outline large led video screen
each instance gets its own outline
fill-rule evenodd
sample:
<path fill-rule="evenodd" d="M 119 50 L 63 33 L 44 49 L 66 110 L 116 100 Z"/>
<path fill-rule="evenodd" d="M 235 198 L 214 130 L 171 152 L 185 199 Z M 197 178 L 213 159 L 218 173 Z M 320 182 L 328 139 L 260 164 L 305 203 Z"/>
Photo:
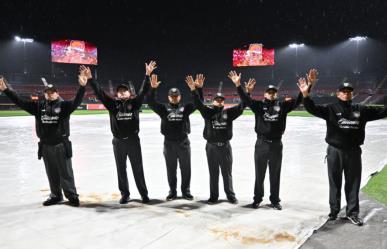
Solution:
<path fill-rule="evenodd" d="M 257 66 L 269 66 L 274 65 L 275 61 L 274 56 L 274 49 L 264 49 L 262 44 L 250 44 L 249 49 L 234 49 L 233 52 L 233 65 L 234 67 Z"/>
<path fill-rule="evenodd" d="M 51 41 L 51 54 L 52 62 L 60 63 L 81 64 L 93 65 L 97 65 L 98 62 L 97 57 L 97 47 L 90 43 L 84 41 L 76 40 L 62 40 L 58 41 Z"/>

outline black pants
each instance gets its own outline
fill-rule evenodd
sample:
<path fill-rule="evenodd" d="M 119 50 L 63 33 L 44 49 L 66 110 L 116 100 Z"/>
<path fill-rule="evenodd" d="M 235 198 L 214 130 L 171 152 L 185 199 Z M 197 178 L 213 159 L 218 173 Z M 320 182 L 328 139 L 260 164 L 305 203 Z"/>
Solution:
<path fill-rule="evenodd" d="M 329 180 L 329 201 L 331 212 L 331 214 L 338 214 L 341 207 L 341 196 L 342 176 L 344 171 L 345 184 L 344 188 L 347 202 L 346 212 L 347 216 L 359 214 L 359 192 L 360 188 L 362 167 L 361 156 L 362 151 L 360 147 L 343 150 L 329 145 L 327 149 L 328 174 Z"/>
<path fill-rule="evenodd" d="M 42 144 L 42 154 L 50 187 L 51 194 L 49 196 L 62 198 L 62 189 L 67 199 L 75 198 L 79 197 L 78 196 L 75 185 L 73 172 L 71 158 L 67 158 L 65 148 L 63 143 L 55 145 L 50 145 Z"/>
<path fill-rule="evenodd" d="M 256 142 L 254 158 L 255 158 L 255 180 L 254 197 L 254 201 L 261 202 L 264 195 L 264 182 L 267 166 L 269 167 L 270 183 L 270 198 L 271 203 L 275 204 L 281 201 L 279 197 L 280 185 L 280 179 L 282 160 L 282 154 L 283 146 L 281 140 L 265 140 L 258 138 Z"/>
<path fill-rule="evenodd" d="M 133 173 L 137 188 L 141 196 L 144 197 L 148 195 L 148 193 L 145 181 L 143 169 L 142 156 L 140 141 L 139 136 L 129 137 L 131 138 L 125 139 L 113 138 L 113 147 L 117 170 L 119 190 L 120 190 L 122 196 L 130 196 L 128 180 L 127 173 L 127 166 L 126 162 L 128 156 L 130 161 L 132 168 Z"/>
<path fill-rule="evenodd" d="M 191 153 L 190 142 L 188 138 L 183 139 L 185 140 L 177 141 L 173 141 L 165 139 L 164 144 L 164 155 L 166 163 L 167 169 L 168 181 L 170 189 L 170 194 L 176 194 L 177 182 L 177 162 L 179 162 L 181 173 L 181 180 L 182 178 L 181 186 L 181 190 L 182 194 L 190 194 L 191 165 Z"/>
<path fill-rule="evenodd" d="M 224 188 L 227 198 L 232 198 L 236 196 L 233 189 L 232 176 L 232 162 L 233 162 L 231 145 L 228 141 L 222 145 L 218 145 L 211 143 L 207 142 L 206 147 L 206 151 L 210 177 L 210 198 L 218 199 L 219 195 L 219 191 L 218 187 L 219 183 L 219 166 L 223 177 Z"/>

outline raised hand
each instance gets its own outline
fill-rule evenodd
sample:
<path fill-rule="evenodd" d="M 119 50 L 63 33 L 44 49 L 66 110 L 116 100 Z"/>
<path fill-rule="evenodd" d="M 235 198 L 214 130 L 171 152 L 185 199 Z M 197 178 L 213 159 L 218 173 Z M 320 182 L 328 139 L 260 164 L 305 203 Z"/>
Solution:
<path fill-rule="evenodd" d="M 228 78 L 230 78 L 237 88 L 238 87 L 242 84 L 240 83 L 241 77 L 241 73 L 239 73 L 239 75 L 235 72 L 237 71 L 230 71 L 228 75 Z"/>
<path fill-rule="evenodd" d="M 6 88 L 7 90 L 7 85 L 6 80 L 3 76 L 0 76 L 0 90 L 1 92 L 5 90 Z"/>
<path fill-rule="evenodd" d="M 87 79 L 91 79 L 92 77 L 91 71 L 90 68 L 83 65 L 81 65 L 79 69 L 79 72 L 81 76 L 85 76 Z"/>
<path fill-rule="evenodd" d="M 202 88 L 205 80 L 205 78 L 203 74 L 198 74 L 197 73 L 196 78 L 194 82 L 196 87 L 198 88 Z"/>
<path fill-rule="evenodd" d="M 192 76 L 190 75 L 189 74 L 186 78 L 185 82 L 186 82 L 191 91 L 194 91 L 196 88 L 196 86 Z"/>
<path fill-rule="evenodd" d="M 81 75 L 78 75 L 78 81 L 81 86 L 86 86 L 88 80 L 87 76 L 83 75 L 79 74 Z"/>
<path fill-rule="evenodd" d="M 145 63 L 146 75 L 149 76 L 150 76 L 153 71 L 157 68 L 156 63 L 156 62 L 151 60 L 149 63 L 150 64 Z"/>
<path fill-rule="evenodd" d="M 150 83 L 152 88 L 157 88 L 161 82 L 162 81 L 158 81 L 158 76 L 154 74 L 151 75 Z"/>
<path fill-rule="evenodd" d="M 301 93 L 302 93 L 304 97 L 307 97 L 309 94 L 309 86 L 307 80 L 305 78 L 301 78 L 299 79 L 297 84 L 299 88 Z"/>
<path fill-rule="evenodd" d="M 313 69 L 315 68 L 311 69 L 310 69 L 308 74 L 306 74 L 307 81 L 308 85 L 314 85 L 318 79 L 317 80 L 318 73 L 317 69 Z"/>
<path fill-rule="evenodd" d="M 255 85 L 256 83 L 255 79 L 252 78 L 251 77 L 247 83 L 245 81 L 245 88 L 247 93 L 252 93 Z"/>

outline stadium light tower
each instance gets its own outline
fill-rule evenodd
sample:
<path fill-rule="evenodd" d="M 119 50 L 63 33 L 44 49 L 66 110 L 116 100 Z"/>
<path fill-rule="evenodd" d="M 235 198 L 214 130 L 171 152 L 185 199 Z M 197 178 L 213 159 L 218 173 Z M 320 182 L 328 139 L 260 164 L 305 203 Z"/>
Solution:
<path fill-rule="evenodd" d="M 295 53 L 296 59 L 295 57 L 296 70 L 296 74 L 297 78 L 299 76 L 298 69 L 298 49 L 303 47 L 306 45 L 303 43 L 293 43 L 288 45 L 291 49 L 295 49 Z"/>
<path fill-rule="evenodd" d="M 24 62 L 23 68 L 24 66 L 23 71 L 24 72 L 22 73 L 27 74 L 26 59 L 26 43 L 32 43 L 35 41 L 31 38 L 22 38 L 18 36 L 15 36 L 14 38 L 16 42 L 22 42 L 23 44 L 23 64 Z"/>
<path fill-rule="evenodd" d="M 357 37 L 353 37 L 349 38 L 349 41 L 355 42 L 356 46 L 356 67 L 354 73 L 358 75 L 359 73 L 360 75 L 359 66 L 359 44 L 362 40 L 363 41 L 367 40 L 367 37 L 365 36 L 355 36 Z"/>

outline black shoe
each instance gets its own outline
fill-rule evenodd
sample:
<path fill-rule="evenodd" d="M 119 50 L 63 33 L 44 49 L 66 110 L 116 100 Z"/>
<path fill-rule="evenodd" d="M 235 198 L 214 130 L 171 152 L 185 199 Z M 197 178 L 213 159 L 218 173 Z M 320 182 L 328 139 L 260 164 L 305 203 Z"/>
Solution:
<path fill-rule="evenodd" d="M 282 210 L 282 205 L 281 207 L 280 203 L 273 203 L 268 206 L 272 207 L 274 209 L 278 210 Z"/>
<path fill-rule="evenodd" d="M 261 202 L 255 201 L 251 204 L 252 208 L 257 209 L 259 208 Z"/>
<path fill-rule="evenodd" d="M 331 212 L 328 216 L 328 221 L 333 221 L 337 219 L 337 214 L 333 214 Z"/>
<path fill-rule="evenodd" d="M 130 198 L 129 196 L 122 196 L 120 200 L 119 201 L 120 204 L 127 204 L 129 202 Z"/>
<path fill-rule="evenodd" d="M 47 200 L 42 203 L 44 207 L 45 206 L 48 206 L 57 204 L 63 201 L 63 198 L 61 197 L 49 197 Z"/>
<path fill-rule="evenodd" d="M 212 205 L 217 203 L 218 201 L 218 199 L 216 198 L 210 198 L 207 200 L 207 204 Z"/>
<path fill-rule="evenodd" d="M 193 200 L 193 196 L 189 193 L 185 193 L 185 195 L 184 193 L 182 197 L 187 200 Z"/>
<path fill-rule="evenodd" d="M 80 206 L 80 202 L 78 197 L 73 198 L 68 199 L 69 201 L 69 205 L 74 207 L 78 207 Z"/>
<path fill-rule="evenodd" d="M 231 204 L 238 204 L 238 200 L 234 197 L 229 197 L 228 200 Z"/>
<path fill-rule="evenodd" d="M 362 226 L 364 223 L 362 219 L 355 215 L 351 215 L 353 216 L 347 216 L 348 220 L 350 220 L 353 224 L 358 226 Z"/>
<path fill-rule="evenodd" d="M 177 194 L 172 194 L 170 193 L 166 198 L 167 201 L 171 201 L 177 199 Z"/>
<path fill-rule="evenodd" d="M 148 196 L 143 196 L 142 199 L 142 203 L 145 203 L 143 204 L 148 203 L 150 202 L 150 200 Z"/>

